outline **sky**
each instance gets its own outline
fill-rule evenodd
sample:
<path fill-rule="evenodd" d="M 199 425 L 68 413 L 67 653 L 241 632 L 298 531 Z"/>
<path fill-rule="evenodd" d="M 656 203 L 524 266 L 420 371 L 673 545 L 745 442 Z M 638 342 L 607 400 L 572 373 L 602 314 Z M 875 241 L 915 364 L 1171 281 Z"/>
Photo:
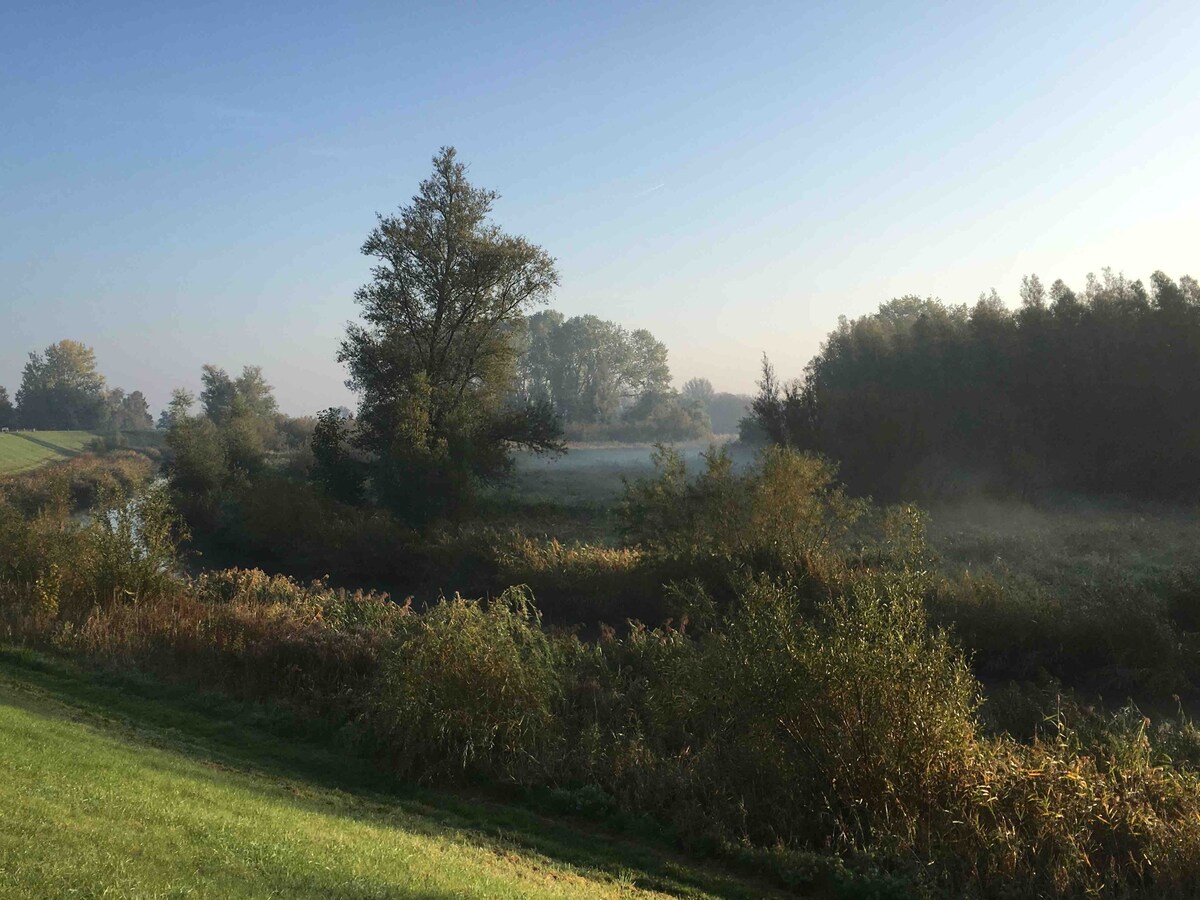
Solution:
<path fill-rule="evenodd" d="M 1012 304 L 1025 273 L 1082 286 L 1086 273 L 1108 266 L 1137 278 L 1200 272 L 1200 4 L 1075 2 L 597 3 L 10 3 L 0 28 L 0 382 L 14 394 L 27 354 L 65 337 L 91 344 L 111 385 L 144 391 L 156 414 L 176 386 L 198 388 L 201 364 L 262 365 L 285 411 L 297 415 L 353 401 L 335 352 L 371 263 L 359 250 L 376 217 L 409 202 L 439 146 L 455 145 L 473 183 L 499 192 L 494 221 L 542 246 L 557 259 L 561 283 L 550 305 L 568 315 L 589 313 L 652 332 L 667 344 L 676 382 L 704 375 L 720 390 L 750 392 L 765 352 L 783 376 L 798 375 L 841 315 L 864 316 L 892 297 L 911 293 L 965 303 L 994 288 Z"/>

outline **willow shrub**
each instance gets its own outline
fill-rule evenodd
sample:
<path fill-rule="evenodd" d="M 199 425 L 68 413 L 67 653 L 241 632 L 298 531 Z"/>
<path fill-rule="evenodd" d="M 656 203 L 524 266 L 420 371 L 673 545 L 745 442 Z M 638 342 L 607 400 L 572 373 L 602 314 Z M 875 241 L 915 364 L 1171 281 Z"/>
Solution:
<path fill-rule="evenodd" d="M 704 469 L 694 478 L 689 477 L 680 453 L 660 445 L 652 456 L 657 475 L 628 484 L 620 512 L 623 535 L 628 543 L 638 545 L 653 558 L 698 561 L 707 557 L 753 564 L 774 569 L 796 569 L 816 555 L 842 550 L 853 529 L 869 510 L 868 502 L 849 497 L 836 479 L 836 467 L 822 458 L 778 447 L 764 449 L 756 465 L 739 473 L 726 449 L 715 448 L 704 455 Z"/>
<path fill-rule="evenodd" d="M 478 772 L 524 782 L 542 780 L 560 754 L 564 735 L 557 721 L 570 667 L 570 654 L 580 644 L 573 638 L 556 639 L 542 629 L 540 617 L 524 590 L 514 588 L 488 603 L 456 597 L 442 602 L 402 623 L 395 646 L 383 663 L 374 697 L 373 723 L 386 737 L 394 765 L 403 772 L 429 776 Z"/>

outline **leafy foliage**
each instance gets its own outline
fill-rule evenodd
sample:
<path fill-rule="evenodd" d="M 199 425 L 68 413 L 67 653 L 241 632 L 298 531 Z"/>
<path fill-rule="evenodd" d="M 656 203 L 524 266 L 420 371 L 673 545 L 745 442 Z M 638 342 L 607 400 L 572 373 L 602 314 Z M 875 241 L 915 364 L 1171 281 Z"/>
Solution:
<path fill-rule="evenodd" d="M 479 777 L 545 790 L 587 814 L 647 816 L 708 847 L 734 848 L 808 891 L 995 896 L 1188 896 L 1200 858 L 1200 739 L 1187 717 L 1152 724 L 1132 708 L 1112 715 L 1086 709 L 1050 685 L 983 690 L 948 624 L 961 620 L 967 640 L 1014 641 L 1028 653 L 1020 623 L 1042 615 L 1002 581 L 940 575 L 924 542 L 925 517 L 912 507 L 877 508 L 845 493 L 830 462 L 786 448 L 770 446 L 750 468 L 737 469 L 726 452 L 712 451 L 694 477 L 674 450 L 659 450 L 657 476 L 629 484 L 622 514 L 628 546 L 616 549 L 512 539 L 499 561 L 505 578 L 531 575 L 564 594 L 588 584 L 617 596 L 624 586 L 665 593 L 685 616 L 654 629 L 633 622 L 589 640 L 544 626 L 526 588 L 489 600 L 445 599 L 421 608 L 248 569 L 178 575 L 178 526 L 161 492 L 109 506 L 117 515 L 84 521 L 71 516 L 66 483 L 43 471 L 45 492 L 0 501 L 0 626 L 9 637 L 109 664 L 141 667 L 183 681 L 283 702 L 327 722 L 403 774 L 431 779 Z M 339 506 L 316 488 L 260 474 L 235 492 L 256 532 L 300 548 L 351 552 L 329 513 L 345 518 L 346 535 L 372 531 L 369 543 L 394 554 L 403 541 L 361 508 Z M 1093 607 L 1049 635 L 1068 654 L 1125 632 L 1135 668 L 1162 654 L 1190 654 L 1178 631 L 1148 634 L 1151 612 L 1129 603 L 1129 616 L 1087 629 Z M 220 430 L 205 418 L 183 420 L 220 447 Z M 1166 608 L 1186 613 L 1187 581 Z"/>
<path fill-rule="evenodd" d="M 15 426 L 17 421 L 16 411 L 9 397 L 8 391 L 4 386 L 0 386 L 0 428 L 10 428 Z"/>
<path fill-rule="evenodd" d="M 405 772 L 487 771 L 525 782 L 535 777 L 549 759 L 559 754 L 555 721 L 565 689 L 562 653 L 574 644 L 555 640 L 542 630 L 537 612 L 524 592 L 516 588 L 486 604 L 457 598 L 441 602 L 424 615 L 404 621 L 399 642 L 383 668 L 374 716 L 388 735 L 397 765 Z"/>
<path fill-rule="evenodd" d="M 507 235 L 487 220 L 496 194 L 470 185 L 452 147 L 435 156 L 433 175 L 424 181 L 410 205 L 380 221 L 363 245 L 363 253 L 376 259 L 371 281 L 355 294 L 366 323 L 351 325 L 338 357 L 350 367 L 350 384 L 362 394 L 355 442 L 369 455 L 373 486 L 379 499 L 401 515 L 418 520 L 454 511 L 470 498 L 473 479 L 503 473 L 509 462 L 509 444 L 541 450 L 557 449 L 558 424 L 547 406 L 530 403 L 516 409 L 510 405 L 518 352 L 512 333 L 527 311 L 545 300 L 558 279 L 551 257 L 523 238 Z"/>
<path fill-rule="evenodd" d="M 21 386 L 16 395 L 20 422 L 24 427 L 41 429 L 94 430 L 103 425 L 105 406 L 105 380 L 97 371 L 94 351 L 80 342 L 64 340 L 47 347 L 43 353 L 31 353 L 24 369 Z"/>
<path fill-rule="evenodd" d="M 517 376 L 518 392 L 523 398 L 550 403 L 566 422 L 574 424 L 613 423 L 642 396 L 669 391 L 670 375 L 665 346 L 644 329 L 629 332 L 615 323 L 590 315 L 567 318 L 555 311 L 541 311 L 529 317 L 524 330 L 524 347 L 519 359 Z"/>
<path fill-rule="evenodd" d="M 807 368 L 803 382 L 782 385 L 768 364 L 754 407 L 755 423 L 775 442 L 820 451 L 840 461 L 846 481 L 857 490 L 884 496 L 936 495 L 984 488 L 1027 494 L 1049 487 L 1167 497 L 1200 491 L 1200 436 L 1193 413 L 1200 360 L 1200 284 L 1186 275 L 1177 283 L 1157 271 L 1149 288 L 1106 270 L 1101 278 L 1090 277 L 1082 295 L 1058 281 L 1047 291 L 1035 275 L 1025 279 L 1020 310 L 1008 310 L 994 293 L 968 308 L 909 296 L 884 304 L 877 313 L 854 321 L 842 320 Z"/>

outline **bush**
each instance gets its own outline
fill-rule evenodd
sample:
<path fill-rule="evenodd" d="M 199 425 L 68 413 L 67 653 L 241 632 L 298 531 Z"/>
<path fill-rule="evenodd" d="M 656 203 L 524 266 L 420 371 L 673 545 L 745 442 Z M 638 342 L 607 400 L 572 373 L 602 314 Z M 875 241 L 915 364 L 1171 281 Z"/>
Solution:
<path fill-rule="evenodd" d="M 698 478 L 689 479 L 680 453 L 660 445 L 653 455 L 657 476 L 628 484 L 620 512 L 623 538 L 659 558 L 694 560 L 715 557 L 779 571 L 803 568 L 816 556 L 844 549 L 851 530 L 867 511 L 867 503 L 849 498 L 835 480 L 836 469 L 824 460 L 781 448 L 768 448 L 760 456 L 758 465 L 741 473 L 735 472 L 727 449 L 717 447 L 704 454 L 705 468 Z"/>
<path fill-rule="evenodd" d="M 103 497 L 128 497 L 152 479 L 156 467 L 154 461 L 141 452 L 119 451 L 100 456 L 85 454 L 48 467 L 0 479 L 0 498 L 6 499 L 29 515 L 42 507 L 54 504 L 59 489 L 66 490 L 65 499 L 72 511 L 90 510 Z"/>
<path fill-rule="evenodd" d="M 87 533 L 88 555 L 93 570 L 91 576 L 98 603 L 114 602 L 121 596 L 135 601 L 160 596 L 171 588 L 179 562 L 179 547 L 188 535 L 172 506 L 166 487 L 157 484 L 128 499 L 118 495 L 107 498 L 96 512 Z"/>
<path fill-rule="evenodd" d="M 384 661 L 372 717 L 386 735 L 394 762 L 403 773 L 452 775 L 468 772 L 484 773 L 520 781 L 532 781 L 560 751 L 561 735 L 554 726 L 563 695 L 563 657 L 570 640 L 555 641 L 542 630 L 538 614 L 523 591 L 515 589 L 486 604 L 455 597 L 406 622 L 398 643 Z"/>

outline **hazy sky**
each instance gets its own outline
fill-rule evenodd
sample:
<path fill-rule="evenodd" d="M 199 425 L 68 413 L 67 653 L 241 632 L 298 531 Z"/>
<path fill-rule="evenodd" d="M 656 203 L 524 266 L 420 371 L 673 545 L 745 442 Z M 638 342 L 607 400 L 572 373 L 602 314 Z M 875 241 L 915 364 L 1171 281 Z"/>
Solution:
<path fill-rule="evenodd" d="M 1200 273 L 1200 3 L 706 3 L 156 3 L 5 4 L 0 40 L 0 382 L 15 392 L 26 353 L 67 336 L 93 344 L 111 384 L 146 391 L 156 414 L 175 385 L 196 386 L 201 363 L 263 365 L 286 411 L 299 414 L 350 400 L 334 353 L 369 263 L 358 251 L 378 212 L 409 200 L 439 145 L 456 145 L 475 183 L 501 192 L 495 220 L 557 256 L 562 284 L 552 305 L 567 314 L 592 313 L 653 332 L 667 343 L 676 380 L 706 374 L 719 389 L 750 391 L 764 350 L 784 374 L 797 374 L 840 314 L 861 315 L 892 296 L 914 293 L 963 302 L 994 286 L 1011 303 L 1024 273 L 1073 282 L 1107 265 L 1144 279 L 1154 270 Z"/>

